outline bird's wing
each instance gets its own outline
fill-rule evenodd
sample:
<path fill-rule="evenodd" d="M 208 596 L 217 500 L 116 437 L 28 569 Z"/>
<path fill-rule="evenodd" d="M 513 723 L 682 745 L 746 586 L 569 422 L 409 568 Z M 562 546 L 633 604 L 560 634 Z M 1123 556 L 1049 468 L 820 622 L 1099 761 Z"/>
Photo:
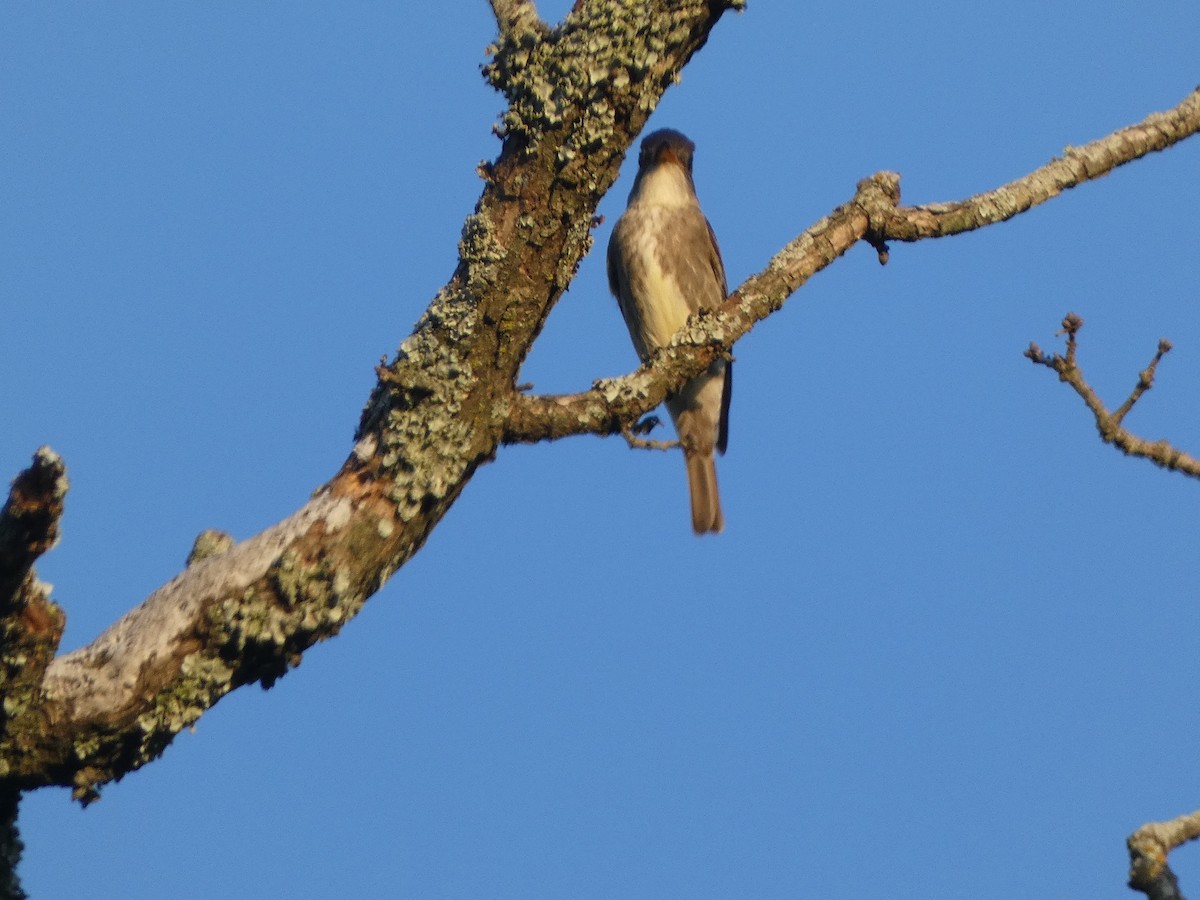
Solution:
<path fill-rule="evenodd" d="M 669 264 L 679 288 L 692 314 L 703 308 L 715 309 L 724 301 L 726 294 L 726 278 L 719 250 L 711 226 L 697 207 L 678 212 L 670 223 L 671 239 L 663 245 L 669 256 Z"/>
<path fill-rule="evenodd" d="M 724 454 L 728 445 L 729 415 L 732 393 L 732 375 L 733 363 L 730 359 L 725 365 L 716 447 L 719 453 Z M 705 225 L 709 239 L 709 265 L 720 286 L 720 297 L 713 306 L 719 306 L 728 295 L 727 279 L 716 236 L 709 222 L 705 219 Z"/>
<path fill-rule="evenodd" d="M 619 220 L 610 237 L 607 249 L 606 268 L 610 291 L 621 303 L 621 291 L 625 276 L 618 246 L 617 231 L 621 224 Z"/>
<path fill-rule="evenodd" d="M 607 250 L 606 265 L 610 292 L 614 295 L 623 318 L 629 330 L 637 353 L 644 362 L 650 352 L 639 327 L 640 318 L 632 294 L 631 278 L 621 251 L 621 243 L 625 221 L 623 216 L 614 228 L 610 238 Z"/>
<path fill-rule="evenodd" d="M 722 302 L 728 295 L 727 279 L 716 236 L 709 222 L 705 218 L 705 224 L 711 244 L 710 265 L 721 286 Z"/>

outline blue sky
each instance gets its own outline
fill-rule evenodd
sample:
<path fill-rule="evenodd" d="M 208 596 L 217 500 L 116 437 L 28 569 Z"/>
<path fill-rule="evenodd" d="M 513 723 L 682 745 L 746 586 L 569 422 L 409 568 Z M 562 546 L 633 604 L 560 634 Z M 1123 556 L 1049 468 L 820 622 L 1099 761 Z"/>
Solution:
<path fill-rule="evenodd" d="M 1195 267 L 1200 141 L 1121 169 L 1008 224 L 950 240 L 895 247 L 886 269 L 859 246 L 740 343 L 729 452 L 718 464 L 728 530 L 716 539 L 691 536 L 682 461 L 593 437 L 505 450 L 477 475 L 426 546 L 334 641 L 316 648 L 270 692 L 247 688 L 227 698 L 153 763 L 82 811 L 57 789 L 24 801 L 25 883 L 33 897 L 953 897 L 1126 897 L 1124 837 L 1140 823 L 1200 807 L 1195 767 L 1198 485 L 1103 446 L 1078 399 L 1020 355 L 1031 339 L 1050 349 L 1065 311 L 1083 315 L 1081 360 L 1093 384 L 1115 406 L 1165 336 L 1176 345 L 1128 426 L 1200 452 L 1200 335 Z M 498 152 L 490 128 L 502 106 L 477 73 L 495 26 L 483 0 L 429 4 L 5 4 L 0 10 L 0 336 L 0 472 L 10 479 L 45 442 L 64 456 L 72 481 L 62 543 L 39 566 L 69 616 L 65 648 L 81 646 L 179 569 L 196 533 L 212 526 L 245 538 L 295 509 L 344 459 L 379 357 L 392 353 L 454 265 L 458 232 L 480 189 L 474 165 Z M 1064 150 L 1175 104 L 1199 81 L 1196 3 L 806 4 L 752 0 L 745 15 L 726 17 L 652 119 L 697 141 L 696 185 L 735 285 L 877 169 L 899 170 L 907 202 L 953 200 L 1020 176 Z M 595 251 L 552 315 L 522 374 L 541 391 L 572 391 L 633 368 L 635 359 Z M 632 181 L 630 164 L 602 208 L 601 251 Z M 1186 889 L 1200 884 L 1200 865 L 1187 848 L 1174 855 Z M 544 17 L 558 19 L 570 1 L 541 2 Z"/>

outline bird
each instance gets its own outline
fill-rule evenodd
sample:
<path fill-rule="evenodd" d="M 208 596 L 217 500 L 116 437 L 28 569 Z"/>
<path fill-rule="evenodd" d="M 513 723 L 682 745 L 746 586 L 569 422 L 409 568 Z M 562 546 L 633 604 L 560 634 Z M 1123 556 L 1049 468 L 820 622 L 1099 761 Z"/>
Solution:
<path fill-rule="evenodd" d="M 610 290 L 615 296 L 636 350 L 643 362 L 669 342 L 690 316 L 702 309 L 717 309 L 727 296 L 727 279 L 714 231 L 700 208 L 693 179 L 694 143 L 679 131 L 663 128 L 645 136 L 640 146 L 638 172 L 625 210 L 614 227 L 607 247 L 607 272 Z M 724 524 L 716 476 L 715 454 L 726 452 L 732 381 L 732 361 L 719 357 L 666 401 L 686 462 L 693 530 L 697 535 L 722 532 Z"/>

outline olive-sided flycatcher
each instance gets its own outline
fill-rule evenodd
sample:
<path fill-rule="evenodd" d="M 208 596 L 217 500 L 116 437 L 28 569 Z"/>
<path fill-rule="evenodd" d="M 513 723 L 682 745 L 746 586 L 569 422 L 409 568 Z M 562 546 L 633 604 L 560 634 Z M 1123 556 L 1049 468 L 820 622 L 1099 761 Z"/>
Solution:
<path fill-rule="evenodd" d="M 608 247 L 607 266 L 610 289 L 616 297 L 638 355 L 646 361 L 656 349 L 668 344 L 690 315 L 703 308 L 718 308 L 728 293 L 724 269 L 714 233 L 699 206 L 692 175 L 694 143 L 677 131 L 666 129 L 653 132 L 642 140 L 637 176 L 625 211 L 614 228 Z M 721 531 L 724 524 L 718 493 L 714 452 L 726 452 L 733 363 L 720 357 L 666 401 L 684 453 L 689 484 L 693 530 L 698 534 Z"/>

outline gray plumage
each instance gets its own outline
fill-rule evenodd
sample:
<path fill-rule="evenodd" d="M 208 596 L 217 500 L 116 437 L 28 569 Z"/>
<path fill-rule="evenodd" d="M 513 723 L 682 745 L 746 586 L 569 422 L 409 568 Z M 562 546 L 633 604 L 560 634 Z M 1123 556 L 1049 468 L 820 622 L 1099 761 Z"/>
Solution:
<path fill-rule="evenodd" d="M 642 139 L 638 173 L 626 210 L 617 223 L 610 239 L 607 258 L 609 286 L 616 297 L 638 355 L 645 361 L 660 347 L 666 345 L 692 314 L 703 308 L 714 309 L 724 301 L 727 291 L 726 278 L 715 235 L 699 207 L 692 178 L 693 143 L 678 131 L 662 129 Z M 732 381 L 732 364 L 720 358 L 666 401 L 686 458 L 693 526 L 697 534 L 721 531 L 724 524 L 716 478 L 715 452 L 725 453 L 728 436 L 728 413 Z"/>

